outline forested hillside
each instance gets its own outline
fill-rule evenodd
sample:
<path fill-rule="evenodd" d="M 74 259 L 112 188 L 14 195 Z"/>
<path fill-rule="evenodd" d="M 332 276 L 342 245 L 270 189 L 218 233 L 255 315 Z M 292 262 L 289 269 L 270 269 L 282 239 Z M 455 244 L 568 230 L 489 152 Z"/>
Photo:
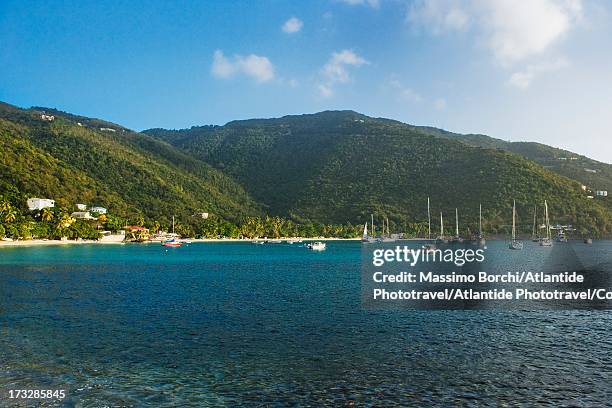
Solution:
<path fill-rule="evenodd" d="M 469 145 L 502 150 L 517 154 L 535 162 L 556 173 L 580 182 L 593 191 L 600 190 L 607 190 L 612 191 L 612 165 L 600 162 L 578 154 L 565 150 L 534 142 L 510 142 L 479 134 L 459 134 L 429 127 L 414 127 L 428 134 L 461 141 Z"/>
<path fill-rule="evenodd" d="M 597 230 L 604 234 L 612 232 L 612 219 L 606 201 L 587 198 L 579 182 L 562 176 L 518 155 L 491 148 L 481 147 L 438 134 L 427 128 L 418 128 L 391 120 L 371 118 L 351 111 L 342 111 L 260 120 L 235 121 L 223 126 L 209 126 L 173 131 L 153 129 L 144 132 L 167 142 L 210 164 L 236 180 L 256 199 L 265 205 L 274 214 L 289 216 L 299 221 L 316 220 L 327 222 L 365 222 L 372 211 L 380 217 L 388 217 L 395 228 L 402 228 L 411 223 L 422 223 L 426 218 L 426 198 L 431 197 L 433 214 L 446 213 L 448 221 L 452 221 L 455 206 L 459 208 L 463 233 L 469 227 L 475 229 L 478 205 L 482 201 L 487 228 L 502 232 L 510 222 L 512 200 L 516 198 L 523 230 L 530 229 L 533 207 L 549 200 L 553 222 L 574 224 L 584 232 Z"/>
<path fill-rule="evenodd" d="M 96 120 L 88 120 L 48 109 L 23 110 L 2 103 L 0 110 L 0 176 L 5 190 L 12 186 L 25 195 L 55 198 L 59 205 L 73 209 L 75 203 L 104 206 L 111 212 L 127 219 L 149 218 L 166 222 L 174 215 L 184 219 L 199 211 L 209 212 L 230 220 L 237 220 L 247 215 L 261 213 L 259 205 L 251 199 L 241 186 L 212 167 L 179 151 L 172 146 L 143 134 L 130 131 L 119 126 Z M 54 120 L 42 120 L 42 113 L 54 116 Z"/>

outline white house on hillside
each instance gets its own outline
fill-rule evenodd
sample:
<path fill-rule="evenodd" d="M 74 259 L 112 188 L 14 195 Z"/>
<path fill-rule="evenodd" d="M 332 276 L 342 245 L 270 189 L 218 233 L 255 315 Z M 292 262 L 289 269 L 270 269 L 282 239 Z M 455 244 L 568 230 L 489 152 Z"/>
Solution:
<path fill-rule="evenodd" d="M 107 209 L 103 207 L 98 206 L 94 206 L 89 208 L 90 212 L 101 214 L 105 214 L 107 213 Z"/>
<path fill-rule="evenodd" d="M 29 210 L 31 211 L 40 210 L 44 208 L 53 208 L 55 205 L 55 201 L 50 199 L 40 198 L 29 198 L 27 201 L 27 205 Z"/>
<path fill-rule="evenodd" d="M 91 220 L 95 220 L 96 218 L 91 215 L 89 211 L 80 211 L 76 212 L 73 212 L 70 216 L 71 218 L 80 219 Z"/>
<path fill-rule="evenodd" d="M 87 208 L 88 207 L 84 204 L 82 204 L 78 203 L 77 205 L 76 203 L 76 208 L 80 211 L 85 211 Z"/>

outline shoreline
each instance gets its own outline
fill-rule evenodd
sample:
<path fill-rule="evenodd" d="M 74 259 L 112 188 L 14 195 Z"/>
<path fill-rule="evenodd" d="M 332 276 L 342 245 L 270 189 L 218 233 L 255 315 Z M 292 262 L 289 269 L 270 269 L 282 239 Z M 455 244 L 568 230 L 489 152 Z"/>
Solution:
<path fill-rule="evenodd" d="M 30 240 L 6 241 L 0 241 L 0 248 L 28 247 L 51 246 L 78 245 L 84 245 L 88 244 L 93 245 L 113 245 L 136 244 L 161 244 L 161 241 L 133 242 L 121 242 L 90 240 L 51 240 L 34 239 Z M 233 242 L 238 242 L 251 243 L 253 239 L 228 238 L 222 239 L 210 238 L 190 239 L 186 239 L 192 243 L 210 243 Z M 299 239 L 305 241 L 358 241 L 362 238 L 279 238 L 279 240 L 285 241 L 288 239 Z"/>
<path fill-rule="evenodd" d="M 91 240 L 50 240 L 35 239 L 31 240 L 7 241 L 0 241 L 0 248 L 31 247 L 58 246 L 83 245 L 114 245 L 137 244 L 156 244 L 161 245 L 161 241 L 133 242 L 119 242 Z M 254 239 L 227 238 L 223 239 L 209 238 L 201 238 L 197 239 L 184 239 L 190 243 L 225 243 L 223 242 L 234 243 L 238 242 L 247 243 L 252 243 Z M 336 238 L 330 237 L 328 238 L 279 238 L 285 245 L 288 239 L 297 239 L 305 241 L 361 241 L 361 238 Z M 426 242 L 433 241 L 426 238 L 408 238 L 395 241 L 397 242 L 412 241 L 422 241 Z M 505 241 L 505 239 L 488 238 L 489 241 Z M 571 241 L 580 241 L 580 239 L 571 239 Z M 279 245 L 277 243 L 268 245 Z"/>

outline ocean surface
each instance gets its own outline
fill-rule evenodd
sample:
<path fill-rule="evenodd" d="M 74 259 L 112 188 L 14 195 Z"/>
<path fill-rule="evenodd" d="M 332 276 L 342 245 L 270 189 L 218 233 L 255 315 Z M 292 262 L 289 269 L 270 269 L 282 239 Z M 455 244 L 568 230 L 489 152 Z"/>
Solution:
<path fill-rule="evenodd" d="M 329 242 L 327 250 L 317 254 L 295 244 L 257 245 L 246 243 L 199 243 L 172 249 L 150 244 L 5 248 L 0 251 L 0 406 L 11 406 L 8 389 L 65 389 L 67 396 L 64 401 L 36 401 L 42 406 L 273 406 L 431 406 L 532 405 L 603 406 L 612 402 L 612 311 L 539 311 L 493 310 L 445 311 L 407 310 L 381 311 L 363 310 L 360 301 L 360 244 L 356 242 Z"/>

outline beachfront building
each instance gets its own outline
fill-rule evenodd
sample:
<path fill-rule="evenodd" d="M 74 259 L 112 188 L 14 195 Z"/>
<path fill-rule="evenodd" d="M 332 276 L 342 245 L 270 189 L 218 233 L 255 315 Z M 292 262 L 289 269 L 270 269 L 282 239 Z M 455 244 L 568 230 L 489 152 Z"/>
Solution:
<path fill-rule="evenodd" d="M 88 211 L 75 211 L 77 212 L 73 212 L 70 216 L 71 218 L 89 220 L 95 220 L 96 218 L 92 216 L 90 212 Z"/>
<path fill-rule="evenodd" d="M 107 209 L 103 207 L 98 206 L 94 206 L 89 208 L 89 211 L 93 213 L 101 214 L 105 214 L 107 213 Z"/>
<path fill-rule="evenodd" d="M 124 229 L 126 238 L 125 239 L 129 241 L 145 241 L 149 240 L 150 236 L 149 229 L 145 227 L 141 226 L 125 226 Z"/>
<path fill-rule="evenodd" d="M 85 204 L 76 204 L 76 207 L 78 211 L 86 211 L 87 207 Z"/>
<path fill-rule="evenodd" d="M 29 198 L 27 201 L 27 205 L 29 210 L 32 211 L 40 210 L 46 208 L 53 208 L 55 205 L 55 201 L 50 199 L 42 198 Z"/>

